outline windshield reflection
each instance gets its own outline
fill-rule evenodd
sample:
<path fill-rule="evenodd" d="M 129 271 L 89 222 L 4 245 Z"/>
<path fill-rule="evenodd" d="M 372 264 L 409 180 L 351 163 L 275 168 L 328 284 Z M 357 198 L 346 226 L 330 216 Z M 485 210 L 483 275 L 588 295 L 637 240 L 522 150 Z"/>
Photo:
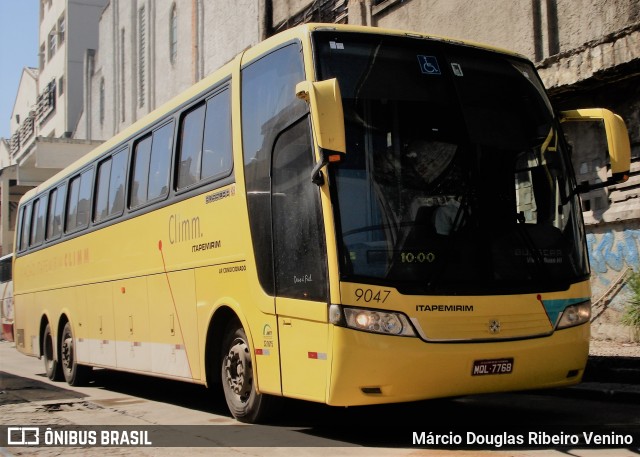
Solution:
<path fill-rule="evenodd" d="M 447 43 L 414 39 L 316 32 L 313 40 L 318 57 L 318 79 L 338 78 L 343 96 L 347 142 L 346 159 L 332 169 L 333 193 L 341 241 L 341 272 L 344 279 L 390 284 L 406 293 L 496 293 L 496 286 L 502 291 L 541 291 L 566 286 L 588 274 L 579 207 L 572 193 L 572 173 L 556 131 L 551 108 L 532 66 L 517 58 Z"/>

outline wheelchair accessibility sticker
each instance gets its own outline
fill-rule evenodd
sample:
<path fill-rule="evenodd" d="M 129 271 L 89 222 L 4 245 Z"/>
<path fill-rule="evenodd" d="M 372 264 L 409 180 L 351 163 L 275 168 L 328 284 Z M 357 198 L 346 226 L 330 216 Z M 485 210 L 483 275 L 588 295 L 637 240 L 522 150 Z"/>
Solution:
<path fill-rule="evenodd" d="M 418 60 L 421 72 L 424 74 L 436 75 L 440 75 L 441 73 L 437 60 L 435 56 L 417 55 Z"/>

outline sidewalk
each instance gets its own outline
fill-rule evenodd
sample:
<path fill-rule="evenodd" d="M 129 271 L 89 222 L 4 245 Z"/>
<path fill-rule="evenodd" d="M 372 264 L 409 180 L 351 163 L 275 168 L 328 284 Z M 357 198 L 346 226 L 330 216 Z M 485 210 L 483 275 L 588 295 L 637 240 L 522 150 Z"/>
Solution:
<path fill-rule="evenodd" d="M 605 401 L 618 401 L 640 403 L 640 357 L 590 355 L 588 361 L 582 383 L 569 389 L 579 395 L 589 395 L 592 399 L 594 394 L 599 394 Z"/>

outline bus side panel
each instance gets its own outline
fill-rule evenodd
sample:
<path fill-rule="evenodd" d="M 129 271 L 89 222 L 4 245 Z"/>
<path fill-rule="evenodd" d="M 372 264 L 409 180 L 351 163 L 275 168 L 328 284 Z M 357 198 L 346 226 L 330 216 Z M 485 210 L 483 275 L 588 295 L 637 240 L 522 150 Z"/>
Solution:
<path fill-rule="evenodd" d="M 150 313 L 151 368 L 153 372 L 192 379 L 200 379 L 198 336 L 197 332 L 187 330 L 197 328 L 195 277 L 193 270 L 181 271 L 150 276 L 148 282 L 149 309 Z"/>
<path fill-rule="evenodd" d="M 147 295 L 147 277 L 139 277 L 125 280 L 115 281 L 113 287 L 116 346 L 117 367 L 123 369 L 147 372 L 151 371 L 151 346 L 149 338 L 150 331 L 149 314 Z"/>
<path fill-rule="evenodd" d="M 223 306 L 228 306 L 236 313 L 243 324 L 249 326 L 245 330 L 251 346 L 258 388 L 262 392 L 281 395 L 280 374 L 280 367 L 277 330 L 275 315 L 263 313 L 261 309 L 272 308 L 273 298 L 268 296 L 258 287 L 251 287 L 250 284 L 257 284 L 250 278 L 256 273 L 247 271 L 253 267 L 244 261 L 205 268 L 196 269 L 196 283 L 200 347 L 205 347 L 207 335 L 211 319 L 216 309 Z M 202 363 L 206 362 L 203 356 Z M 215 336 L 221 338 L 222 334 Z"/>
<path fill-rule="evenodd" d="M 331 364 L 331 352 L 329 346 L 329 333 L 327 319 L 327 305 L 323 302 L 301 302 L 297 300 L 278 297 L 276 301 L 280 341 L 280 351 L 282 371 L 282 386 L 283 394 L 291 397 L 321 402 L 326 402 L 328 380 Z"/>
<path fill-rule="evenodd" d="M 109 283 L 99 283 L 88 287 L 87 313 L 85 317 L 85 324 L 89 341 L 89 363 L 107 367 L 117 367 L 116 356 L 115 331 L 114 321 L 113 298 L 113 286 Z"/>
<path fill-rule="evenodd" d="M 39 354 L 39 328 L 40 316 L 35 307 L 35 294 L 22 294 L 15 297 L 15 321 L 16 343 L 16 348 L 24 354 L 38 356 Z"/>

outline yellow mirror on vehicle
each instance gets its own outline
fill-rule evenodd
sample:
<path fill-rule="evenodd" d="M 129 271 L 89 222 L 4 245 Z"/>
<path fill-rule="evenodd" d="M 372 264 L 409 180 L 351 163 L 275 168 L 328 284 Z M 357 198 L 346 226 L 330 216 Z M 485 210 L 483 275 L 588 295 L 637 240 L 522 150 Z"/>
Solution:
<path fill-rule="evenodd" d="M 607 185 L 626 181 L 628 179 L 630 170 L 630 142 L 627 129 L 623 119 L 618 115 L 604 108 L 592 108 L 588 109 L 580 109 L 560 112 L 560 122 L 564 123 L 569 122 L 590 122 L 599 123 L 604 129 L 611 167 L 612 178 L 607 181 Z"/>
<path fill-rule="evenodd" d="M 346 151 L 346 146 L 343 109 L 341 94 L 338 82 L 336 78 L 327 80 L 315 82 L 303 81 L 296 85 L 296 96 L 300 99 L 305 100 L 310 106 L 313 130 L 320 152 L 321 157 L 312 171 L 312 181 L 320 186 L 325 182 L 320 169 L 329 163 L 340 162 Z"/>

